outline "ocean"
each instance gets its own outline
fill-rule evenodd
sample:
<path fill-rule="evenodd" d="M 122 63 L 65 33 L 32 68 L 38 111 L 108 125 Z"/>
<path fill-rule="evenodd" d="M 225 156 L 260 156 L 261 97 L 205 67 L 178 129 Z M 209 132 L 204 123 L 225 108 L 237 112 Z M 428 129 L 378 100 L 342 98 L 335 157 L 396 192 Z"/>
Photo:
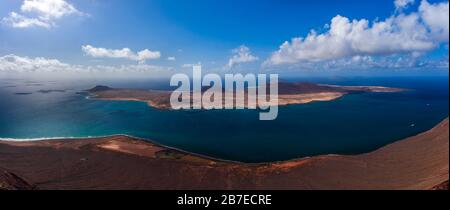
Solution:
<path fill-rule="evenodd" d="M 110 101 L 91 100 L 78 92 L 99 85 L 106 85 L 118 88 L 168 89 L 168 81 L 160 80 L 124 80 L 106 81 L 90 80 L 78 81 L 64 80 L 0 79 L 0 140 L 33 140 L 53 138 L 66 138 L 93 137 L 123 134 L 151 140 L 156 143 L 216 158 L 250 163 L 261 162 L 279 161 L 325 154 L 358 154 L 372 151 L 385 145 L 430 129 L 448 116 L 449 97 L 448 77 L 386 77 L 368 78 L 364 77 L 346 78 L 287 78 L 292 81 L 305 81 L 341 85 L 375 85 L 410 89 L 409 91 L 397 93 L 370 93 L 350 94 L 333 101 L 313 103 L 280 107 L 277 120 L 271 121 L 259 121 L 259 110 L 168 111 L 155 109 L 142 102 Z"/>

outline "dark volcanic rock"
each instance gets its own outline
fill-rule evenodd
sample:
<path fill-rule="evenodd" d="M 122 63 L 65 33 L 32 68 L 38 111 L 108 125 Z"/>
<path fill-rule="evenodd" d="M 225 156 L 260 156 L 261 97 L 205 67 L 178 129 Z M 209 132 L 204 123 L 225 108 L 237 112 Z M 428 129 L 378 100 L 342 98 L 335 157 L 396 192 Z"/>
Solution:
<path fill-rule="evenodd" d="M 2 169 L 0 169 L 0 190 L 33 190 L 37 189 L 36 186 L 35 186 L 31 184 L 14 174 Z"/>
<path fill-rule="evenodd" d="M 33 93 L 25 92 L 17 92 L 19 93 L 15 93 L 15 95 L 30 95 Z"/>
<path fill-rule="evenodd" d="M 448 180 L 438 185 L 433 187 L 432 190 L 449 190 L 449 182 Z"/>
<path fill-rule="evenodd" d="M 65 90 L 55 90 L 49 89 L 51 90 L 40 90 L 36 92 L 47 94 L 45 93 L 48 93 L 56 92 L 63 93 L 67 91 Z"/>
<path fill-rule="evenodd" d="M 112 90 L 114 89 L 107 86 L 97 85 L 99 86 L 95 86 L 95 87 L 86 91 L 91 92 L 98 92 L 103 91 Z"/>

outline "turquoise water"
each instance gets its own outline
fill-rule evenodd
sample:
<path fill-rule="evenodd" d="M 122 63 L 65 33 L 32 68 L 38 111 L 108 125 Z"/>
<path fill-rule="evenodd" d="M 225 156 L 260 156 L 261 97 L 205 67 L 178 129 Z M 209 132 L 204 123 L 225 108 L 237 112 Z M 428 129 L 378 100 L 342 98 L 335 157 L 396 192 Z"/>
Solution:
<path fill-rule="evenodd" d="M 251 110 L 179 111 L 162 111 L 154 109 L 141 102 L 102 101 L 90 100 L 76 92 L 100 84 L 110 85 L 114 87 L 133 87 L 157 89 L 166 89 L 166 81 L 46 81 L 0 79 L 0 138 L 27 139 L 61 137 L 78 137 L 101 136 L 117 134 L 125 134 L 153 140 L 158 143 L 188 151 L 223 159 L 247 162 L 262 162 L 284 160 L 322 154 L 356 154 L 371 151 L 394 141 L 428 130 L 448 116 L 448 77 L 406 78 L 349 78 L 330 79 L 316 78 L 314 82 L 349 85 L 380 85 L 412 89 L 401 93 L 367 93 L 348 95 L 333 101 L 280 107 L 278 118 L 274 121 L 258 121 L 259 111 Z M 65 90 L 65 92 L 39 93 L 38 90 Z"/>

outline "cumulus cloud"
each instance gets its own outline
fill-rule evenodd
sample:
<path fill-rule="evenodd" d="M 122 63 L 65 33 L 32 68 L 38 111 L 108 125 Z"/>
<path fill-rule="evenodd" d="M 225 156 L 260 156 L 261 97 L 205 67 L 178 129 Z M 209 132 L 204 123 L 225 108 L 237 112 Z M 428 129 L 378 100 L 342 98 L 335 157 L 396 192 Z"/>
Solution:
<path fill-rule="evenodd" d="M 82 46 L 82 51 L 87 55 L 98 58 L 122 58 L 141 62 L 145 62 L 145 60 L 152 59 L 158 59 L 161 57 L 161 53 L 158 51 L 151 51 L 147 49 L 138 52 L 134 52 L 128 48 L 118 49 L 112 49 L 100 48 L 94 47 L 90 45 L 86 45 Z"/>
<path fill-rule="evenodd" d="M 286 41 L 280 46 L 279 50 L 274 52 L 264 64 L 269 65 L 292 64 L 302 62 L 313 62 L 330 60 L 356 56 L 367 56 L 420 53 L 426 52 L 436 48 L 441 42 L 448 42 L 448 2 L 437 4 L 431 4 L 423 0 L 419 8 L 419 12 L 413 12 L 409 14 L 399 13 L 388 18 L 383 21 L 376 21 L 371 24 L 367 19 L 354 20 L 338 15 L 333 18 L 329 27 L 329 30 L 323 33 L 319 33 L 312 31 L 304 38 L 293 38 L 290 42 Z"/>
<path fill-rule="evenodd" d="M 449 36 L 449 2 L 445 2 L 433 4 L 430 4 L 425 0 L 421 2 L 419 8 L 419 12 L 422 19 L 425 23 L 431 32 L 432 38 L 438 41 L 443 42 L 448 42 Z"/>
<path fill-rule="evenodd" d="M 52 59 L 40 57 L 33 58 L 27 57 L 23 57 L 12 54 L 0 57 L 0 74 L 21 75 L 48 75 L 47 73 L 52 73 L 49 75 L 67 76 L 78 76 L 82 77 L 85 76 L 98 75 L 103 77 L 119 75 L 123 75 L 132 77 L 135 76 L 160 76 L 171 73 L 173 69 L 169 67 L 158 66 L 142 64 L 136 65 L 121 65 L 117 66 L 99 65 L 92 66 L 90 65 L 74 65 L 62 62 L 56 59 Z"/>
<path fill-rule="evenodd" d="M 54 21 L 68 15 L 83 15 L 83 13 L 76 9 L 73 5 L 69 3 L 64 0 L 24 0 L 20 8 L 22 15 L 15 12 L 10 12 L 8 16 L 3 18 L 2 22 L 15 28 L 40 27 L 49 28 L 55 25 Z"/>
<path fill-rule="evenodd" d="M 395 0 L 394 3 L 395 6 L 397 11 L 399 11 L 407 7 L 411 4 L 413 4 L 415 0 Z"/>
<path fill-rule="evenodd" d="M 244 45 L 241 45 L 241 46 L 237 48 L 232 50 L 232 52 L 234 55 L 230 58 L 228 62 L 227 67 L 231 68 L 238 64 L 243 63 L 252 62 L 258 60 L 259 58 L 251 54 L 251 52 L 249 48 Z"/>
<path fill-rule="evenodd" d="M 61 18 L 61 17 L 73 14 L 82 14 L 81 12 L 76 9 L 73 5 L 63 0 L 25 0 L 21 6 L 21 11 L 24 12 L 35 12 L 39 14 L 39 18 L 42 19 L 46 20 L 55 19 Z"/>
<path fill-rule="evenodd" d="M 167 60 L 171 61 L 175 61 L 177 59 L 174 57 L 168 57 Z"/>
<path fill-rule="evenodd" d="M 35 18 L 28 18 L 15 12 L 11 12 L 8 17 L 3 18 L 3 22 L 15 28 L 25 28 L 37 26 L 38 27 L 50 28 L 51 26 L 52 25 L 47 22 L 39 20 L 41 19 Z"/>

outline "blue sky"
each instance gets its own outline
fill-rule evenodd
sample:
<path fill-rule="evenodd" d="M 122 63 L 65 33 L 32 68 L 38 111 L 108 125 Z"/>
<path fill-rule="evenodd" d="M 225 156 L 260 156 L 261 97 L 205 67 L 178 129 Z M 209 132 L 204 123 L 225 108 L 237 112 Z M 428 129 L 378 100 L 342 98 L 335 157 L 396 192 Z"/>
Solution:
<path fill-rule="evenodd" d="M 374 69 L 379 68 L 397 70 L 443 68 L 448 73 L 448 20 L 437 20 L 420 16 L 416 27 L 423 27 L 428 31 L 414 37 L 410 36 L 406 37 L 414 44 L 417 37 L 425 43 L 419 46 L 404 46 L 398 42 L 391 45 L 382 41 L 373 44 L 390 46 L 394 49 L 388 51 L 380 49 L 366 49 L 359 35 L 356 41 L 349 41 L 348 46 L 360 45 L 351 50 L 346 47 L 321 49 L 320 45 L 330 45 L 336 37 L 330 37 L 328 41 L 299 42 L 296 46 L 291 39 L 298 37 L 306 37 L 313 29 L 317 35 L 329 33 L 331 21 L 338 15 L 347 18 L 350 24 L 353 20 L 369 20 L 369 30 L 374 21 L 381 22 L 390 17 L 407 16 L 418 12 L 422 4 L 421 0 L 397 0 L 406 4 L 401 7 L 396 7 L 393 0 L 364 1 L 358 0 L 346 0 L 338 1 L 322 0 L 316 1 L 278 0 L 138 0 L 8 0 L 0 2 L 0 56 L 12 55 L 32 60 L 36 58 L 54 59 L 61 63 L 71 65 L 80 65 L 84 68 L 96 66 L 149 65 L 177 71 L 191 64 L 200 62 L 205 68 L 218 71 L 238 71 L 246 69 L 261 71 L 266 69 L 284 72 L 308 71 L 315 69 L 332 72 L 350 65 L 347 60 L 358 60 L 359 64 L 351 63 L 352 68 Z M 428 1 L 430 12 L 439 11 L 448 14 L 448 1 Z M 54 3 L 53 1 L 63 6 L 61 15 L 50 10 L 42 10 L 42 5 Z M 12 11 L 28 20 L 33 19 L 41 23 L 18 26 L 25 19 L 12 19 Z M 413 59 L 415 64 L 401 65 L 387 65 L 386 63 L 400 60 Z M 152 53 L 158 52 L 159 56 L 153 54 L 138 56 L 139 52 L 146 49 Z M 287 40 L 289 45 L 286 50 L 280 50 L 280 46 Z M 123 56 L 124 51 L 116 51 L 127 47 L 132 53 Z M 408 35 L 408 31 L 400 31 L 397 38 Z M 371 43 L 371 35 L 365 42 Z M 327 52 L 336 49 L 340 52 Z M 67 5 L 74 10 L 67 10 Z M 88 45 L 92 48 L 82 48 Z"/>

